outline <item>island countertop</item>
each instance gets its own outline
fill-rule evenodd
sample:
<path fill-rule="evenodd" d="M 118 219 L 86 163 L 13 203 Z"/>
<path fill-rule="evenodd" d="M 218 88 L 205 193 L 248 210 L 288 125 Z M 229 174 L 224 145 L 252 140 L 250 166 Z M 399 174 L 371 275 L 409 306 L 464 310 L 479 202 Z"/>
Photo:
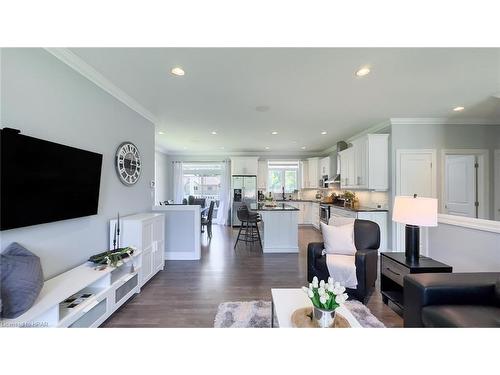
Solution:
<path fill-rule="evenodd" d="M 287 211 L 299 211 L 299 209 L 295 207 L 285 203 L 279 203 L 274 207 L 269 207 L 264 205 L 266 204 L 262 203 L 251 203 L 250 206 L 250 210 L 253 211 L 260 211 L 273 212 L 280 211 L 278 212 Z"/>

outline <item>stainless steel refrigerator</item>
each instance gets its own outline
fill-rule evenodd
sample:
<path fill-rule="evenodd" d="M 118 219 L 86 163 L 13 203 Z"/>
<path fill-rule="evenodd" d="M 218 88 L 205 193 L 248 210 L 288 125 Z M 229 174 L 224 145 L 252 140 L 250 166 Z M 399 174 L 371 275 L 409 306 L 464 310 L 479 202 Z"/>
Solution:
<path fill-rule="evenodd" d="M 252 203 L 257 203 L 257 176 L 241 175 L 233 175 L 232 178 L 231 190 L 232 208 L 232 226 L 240 226 L 241 224 L 237 217 L 237 211 L 239 207 L 245 204 L 249 206 Z"/>

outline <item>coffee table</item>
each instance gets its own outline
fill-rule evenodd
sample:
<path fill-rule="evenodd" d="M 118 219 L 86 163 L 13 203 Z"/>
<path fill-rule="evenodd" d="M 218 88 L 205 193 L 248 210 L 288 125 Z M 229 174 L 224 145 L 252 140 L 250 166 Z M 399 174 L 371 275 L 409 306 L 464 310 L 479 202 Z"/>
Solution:
<path fill-rule="evenodd" d="M 272 298 L 272 310 L 271 327 L 274 328 L 276 322 L 279 328 L 293 328 L 291 317 L 294 311 L 300 308 L 307 307 L 313 307 L 312 303 L 306 294 L 300 288 L 271 288 Z M 342 306 L 337 311 L 346 318 L 352 328 L 362 327 L 349 310 Z"/>

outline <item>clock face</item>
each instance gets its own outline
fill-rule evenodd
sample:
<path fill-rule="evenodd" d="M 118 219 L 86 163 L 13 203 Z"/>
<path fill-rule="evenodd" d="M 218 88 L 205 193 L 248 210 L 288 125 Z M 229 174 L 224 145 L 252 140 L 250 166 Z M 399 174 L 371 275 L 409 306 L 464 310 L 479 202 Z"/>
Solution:
<path fill-rule="evenodd" d="M 135 184 L 138 180 L 140 176 L 142 167 L 141 160 L 139 152 L 137 148 L 133 143 L 129 142 L 123 142 L 118 148 L 116 152 L 116 169 L 121 182 L 127 185 L 131 185 Z"/>

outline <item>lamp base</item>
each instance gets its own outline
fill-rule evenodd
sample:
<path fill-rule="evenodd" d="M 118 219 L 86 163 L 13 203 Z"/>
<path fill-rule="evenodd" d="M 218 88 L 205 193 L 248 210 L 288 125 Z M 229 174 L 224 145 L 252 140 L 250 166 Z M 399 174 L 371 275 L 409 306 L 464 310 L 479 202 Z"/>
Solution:
<path fill-rule="evenodd" d="M 414 263 L 418 262 L 420 256 L 419 252 L 420 248 L 419 241 L 420 237 L 420 233 L 419 226 L 412 225 L 406 224 L 405 229 L 405 255 L 407 262 Z"/>

